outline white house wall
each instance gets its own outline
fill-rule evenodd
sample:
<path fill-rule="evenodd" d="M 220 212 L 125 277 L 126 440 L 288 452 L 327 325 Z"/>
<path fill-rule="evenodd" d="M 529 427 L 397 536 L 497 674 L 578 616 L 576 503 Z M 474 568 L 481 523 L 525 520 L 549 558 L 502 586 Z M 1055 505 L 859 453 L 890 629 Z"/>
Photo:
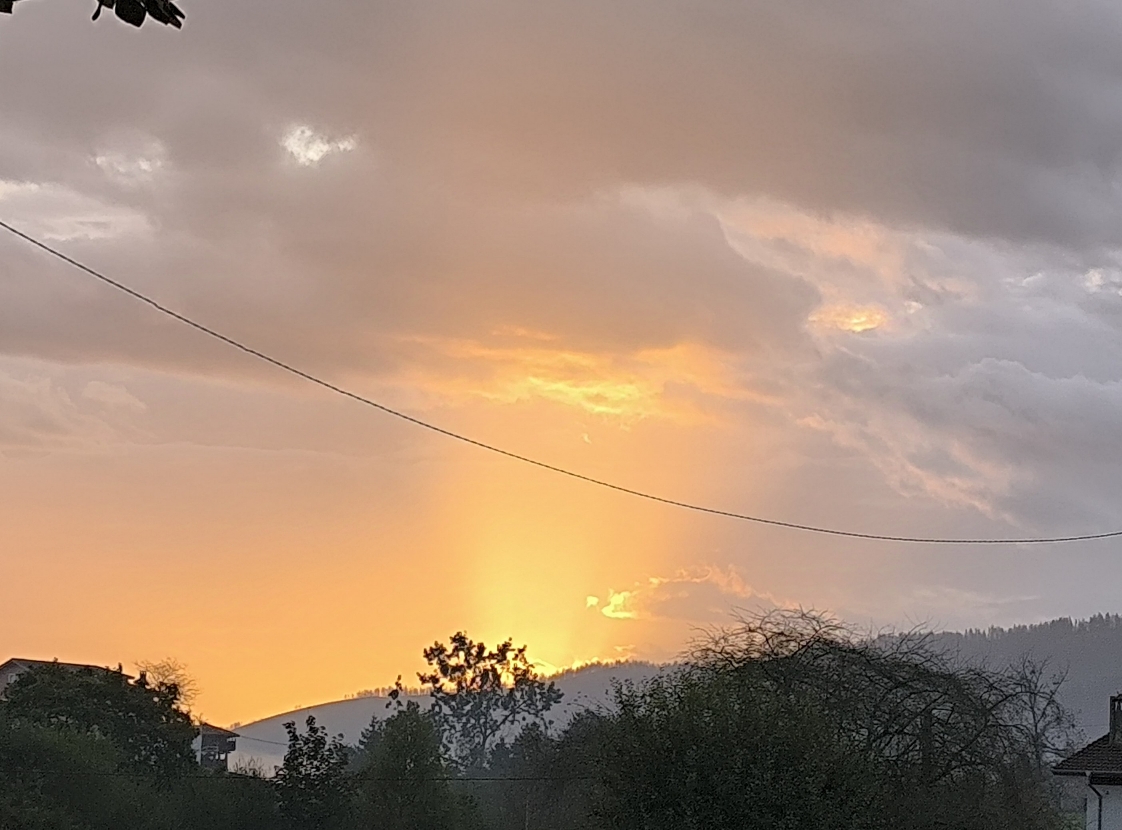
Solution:
<path fill-rule="evenodd" d="M 1096 784 L 1095 789 L 1102 794 L 1102 821 L 1101 830 L 1122 830 L 1122 786 L 1118 785 L 1110 786 Z M 1100 830 L 1098 822 L 1098 798 L 1094 792 L 1088 791 L 1086 814 L 1086 830 Z"/>

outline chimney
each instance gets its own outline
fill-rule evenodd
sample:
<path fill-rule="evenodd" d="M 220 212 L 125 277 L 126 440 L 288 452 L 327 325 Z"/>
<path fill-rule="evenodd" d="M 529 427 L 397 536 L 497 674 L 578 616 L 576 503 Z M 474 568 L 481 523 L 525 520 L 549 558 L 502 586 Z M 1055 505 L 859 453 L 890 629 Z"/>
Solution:
<path fill-rule="evenodd" d="M 1111 746 L 1122 748 L 1122 694 L 1110 697 L 1109 741 Z"/>

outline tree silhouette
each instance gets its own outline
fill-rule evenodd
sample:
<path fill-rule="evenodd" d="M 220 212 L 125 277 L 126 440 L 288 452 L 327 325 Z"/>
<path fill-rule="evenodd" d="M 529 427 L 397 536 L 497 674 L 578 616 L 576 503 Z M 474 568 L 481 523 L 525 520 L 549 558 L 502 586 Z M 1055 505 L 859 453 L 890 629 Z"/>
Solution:
<path fill-rule="evenodd" d="M 432 713 L 423 711 L 416 701 L 410 701 L 389 718 L 381 721 L 375 716 L 363 735 L 359 747 L 361 762 L 359 781 L 361 826 L 384 830 L 443 830 L 452 824 L 459 806 L 448 781 L 449 772 L 443 759 L 440 730 Z"/>
<path fill-rule="evenodd" d="M 526 646 L 515 648 L 509 639 L 490 650 L 483 642 L 475 642 L 462 632 L 456 632 L 447 645 L 438 642 L 422 652 L 432 671 L 419 673 L 418 677 L 433 699 L 432 713 L 443 734 L 445 748 L 449 755 L 462 769 L 481 769 L 486 765 L 490 751 L 504 735 L 510 735 L 526 723 L 534 721 L 547 725 L 546 714 L 563 696 L 553 682 L 545 682 L 536 671 L 526 655 Z"/>
<path fill-rule="evenodd" d="M 300 734 L 294 721 L 283 724 L 288 736 L 288 747 L 283 764 L 277 771 L 275 782 L 281 813 L 291 830 L 331 830 L 345 826 L 350 810 L 352 783 L 347 774 L 349 760 L 346 749 L 339 737 L 329 738 L 325 727 L 318 726 L 313 715 L 306 719 L 306 734 Z"/>
<path fill-rule="evenodd" d="M 14 722 L 88 734 L 115 744 L 124 756 L 123 764 L 131 770 L 168 777 L 195 767 L 195 757 L 191 745 L 196 733 L 189 714 L 180 707 L 179 689 L 172 683 L 150 683 L 143 673 L 134 681 L 120 671 L 82 667 L 77 669 L 54 663 L 31 668 L 8 687 L 4 713 Z"/>

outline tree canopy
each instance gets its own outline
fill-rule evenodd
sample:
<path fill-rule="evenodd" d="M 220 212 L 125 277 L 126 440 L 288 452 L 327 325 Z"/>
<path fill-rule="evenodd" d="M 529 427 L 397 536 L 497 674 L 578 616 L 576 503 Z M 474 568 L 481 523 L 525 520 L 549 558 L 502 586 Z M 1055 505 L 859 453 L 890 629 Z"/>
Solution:
<path fill-rule="evenodd" d="M 482 642 L 475 642 L 463 632 L 456 632 L 446 644 L 437 642 L 422 652 L 431 671 L 419 673 L 418 678 L 432 697 L 432 712 L 443 733 L 446 751 L 463 768 L 483 768 L 497 742 L 506 737 L 513 737 L 517 729 L 529 722 L 547 723 L 547 712 L 564 697 L 554 683 L 543 680 L 528 658 L 526 646 L 515 647 L 510 639 L 490 649 Z"/>
<path fill-rule="evenodd" d="M 308 716 L 305 723 L 306 733 L 300 734 L 294 721 L 284 724 L 288 737 L 288 749 L 282 766 L 276 771 L 275 784 L 278 794 L 280 811 L 291 830 L 332 830 L 346 826 L 350 811 L 353 782 L 347 777 L 348 755 L 340 737 L 329 738 L 326 728 L 318 726 L 313 716 Z"/>
<path fill-rule="evenodd" d="M 417 701 L 409 701 L 386 720 L 374 718 L 362 737 L 359 747 L 359 808 L 364 825 L 382 830 L 441 830 L 453 825 L 462 806 L 452 791 L 449 778 L 452 772 L 443 755 L 440 729 L 432 712 L 422 711 Z"/>
<path fill-rule="evenodd" d="M 83 667 L 75 668 L 53 663 L 33 667 L 21 675 L 7 689 L 4 710 L 8 718 L 16 722 L 91 735 L 111 741 L 123 755 L 122 764 L 132 771 L 170 776 L 195 767 L 195 757 L 191 745 L 197 733 L 189 714 L 180 707 L 179 688 L 172 682 L 150 682 L 144 674 L 133 680 L 121 671 Z"/>

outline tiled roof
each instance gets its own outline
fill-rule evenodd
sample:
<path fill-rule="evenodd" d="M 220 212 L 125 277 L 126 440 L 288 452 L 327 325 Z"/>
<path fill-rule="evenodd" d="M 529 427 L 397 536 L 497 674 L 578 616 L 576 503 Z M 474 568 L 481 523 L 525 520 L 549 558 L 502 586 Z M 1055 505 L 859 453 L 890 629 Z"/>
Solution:
<path fill-rule="evenodd" d="M 1122 745 L 1111 745 L 1108 735 L 1104 735 L 1053 767 L 1053 773 L 1061 775 L 1071 775 L 1087 773 L 1122 773 Z"/>

